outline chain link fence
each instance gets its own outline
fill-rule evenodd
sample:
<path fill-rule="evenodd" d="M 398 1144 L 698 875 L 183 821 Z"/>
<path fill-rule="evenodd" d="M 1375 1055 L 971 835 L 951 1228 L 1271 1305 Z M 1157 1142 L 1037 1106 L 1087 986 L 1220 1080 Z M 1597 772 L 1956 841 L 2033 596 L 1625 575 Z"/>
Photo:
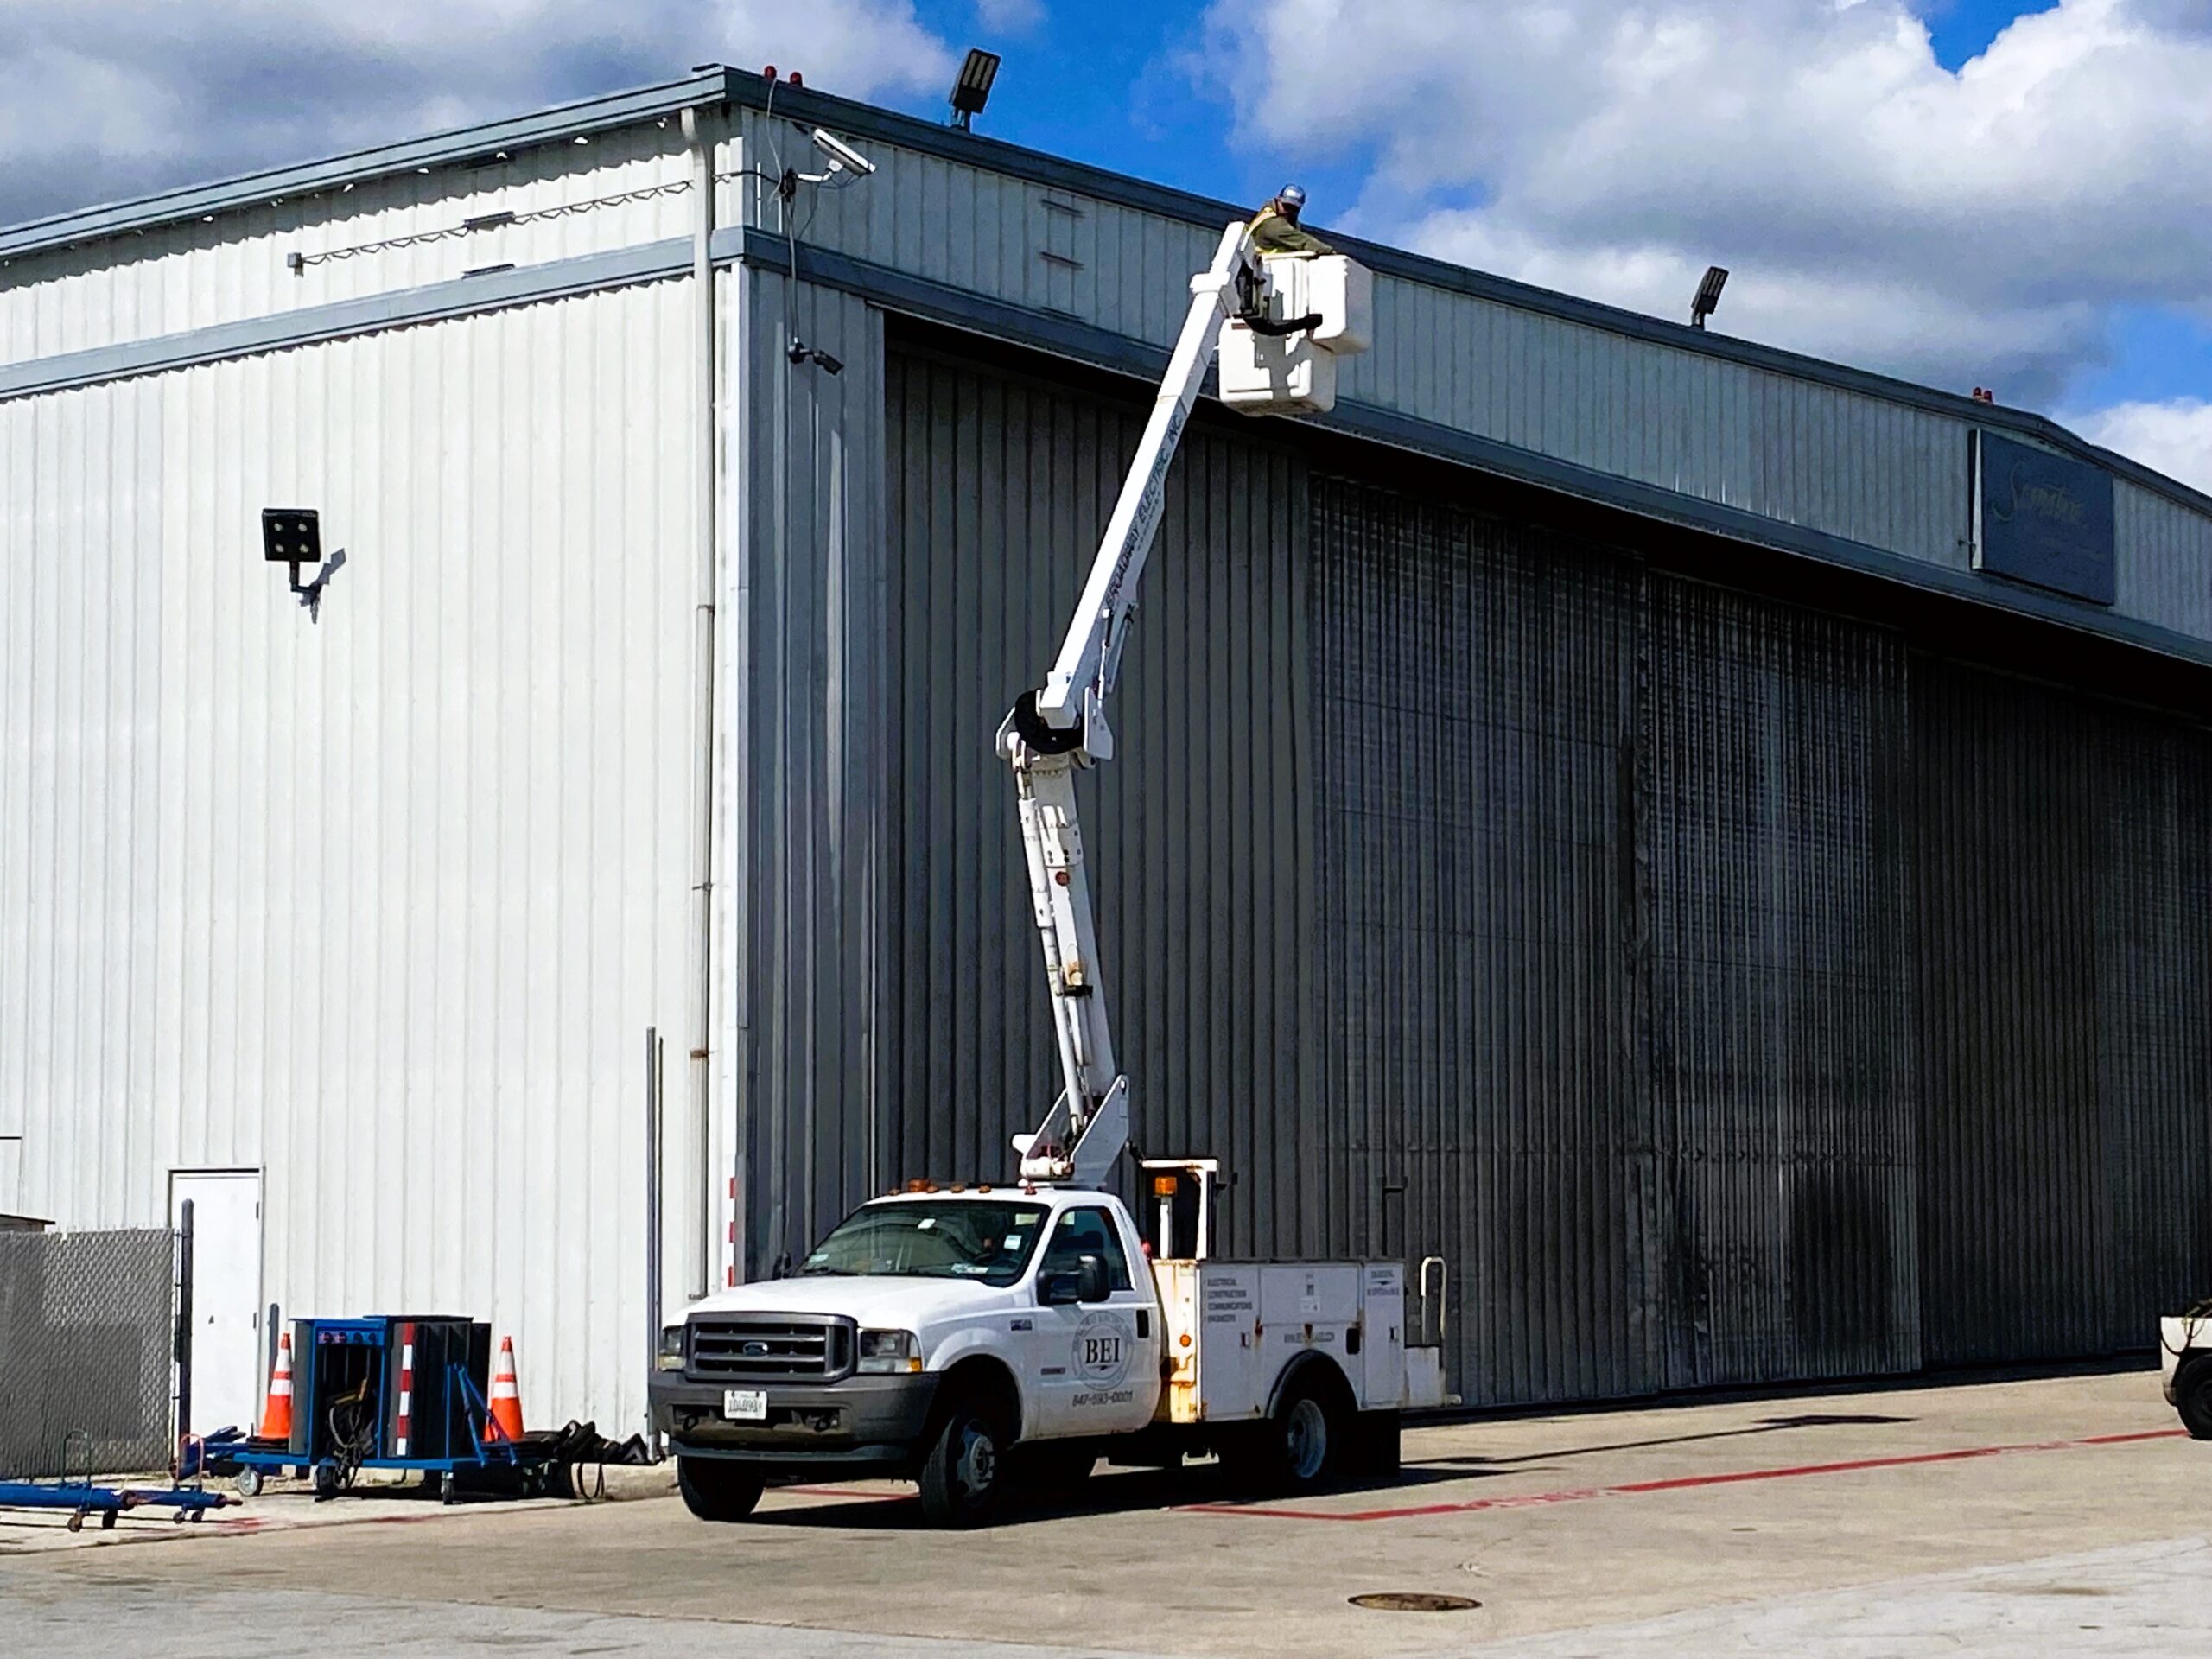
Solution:
<path fill-rule="evenodd" d="M 88 1448 L 92 1471 L 101 1473 L 162 1468 L 169 1462 L 173 1343 L 174 1241 L 166 1228 L 59 1233 L 0 1233 L 0 1478 L 61 1474 L 66 1441 L 80 1431 L 88 1444 L 69 1447 L 70 1472 L 81 1472 Z"/>

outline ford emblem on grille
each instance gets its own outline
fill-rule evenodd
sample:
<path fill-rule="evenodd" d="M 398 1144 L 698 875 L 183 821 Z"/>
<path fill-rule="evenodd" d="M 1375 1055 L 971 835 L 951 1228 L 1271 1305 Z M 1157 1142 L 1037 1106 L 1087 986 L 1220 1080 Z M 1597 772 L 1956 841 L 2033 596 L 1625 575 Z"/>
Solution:
<path fill-rule="evenodd" d="M 747 1341 L 743 1344 L 742 1353 L 748 1357 L 762 1357 L 768 1354 L 768 1345 L 763 1341 Z"/>

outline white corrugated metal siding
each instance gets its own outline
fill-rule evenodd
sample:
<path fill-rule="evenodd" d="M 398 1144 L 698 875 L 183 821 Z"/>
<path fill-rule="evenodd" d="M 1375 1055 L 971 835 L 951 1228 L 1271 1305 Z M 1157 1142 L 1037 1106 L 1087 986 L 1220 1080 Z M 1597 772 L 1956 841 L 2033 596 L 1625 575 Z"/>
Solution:
<path fill-rule="evenodd" d="M 2115 532 L 2120 551 L 2117 567 L 2118 607 L 2123 613 L 2157 619 L 2166 627 L 2196 639 L 2212 638 L 2212 518 L 2128 480 L 2120 479 L 2114 485 Z"/>
<path fill-rule="evenodd" d="M 584 144 L 552 144 L 480 165 L 407 173 L 129 236 L 13 258 L 0 265 L 0 365 L 67 353 L 442 282 L 490 265 L 539 264 L 688 234 L 696 208 L 689 197 L 689 162 L 675 123 L 601 133 Z M 465 233 L 467 220 L 498 213 L 543 216 Z M 294 251 L 315 261 L 296 274 L 286 263 Z"/>
<path fill-rule="evenodd" d="M 170 1167 L 242 1165 L 267 1170 L 265 1292 L 287 1317 L 403 1308 L 477 1311 L 518 1337 L 528 1413 L 630 1421 L 643 1406 L 642 1031 L 653 1023 L 681 1039 L 687 1015 L 693 553 L 690 470 L 688 283 L 667 283 L 0 404 L 0 1093 L 23 1132 L 22 1181 L 0 1203 L 89 1227 L 158 1219 Z M 259 509 L 313 505 L 346 559 L 312 622 L 259 554 Z"/>

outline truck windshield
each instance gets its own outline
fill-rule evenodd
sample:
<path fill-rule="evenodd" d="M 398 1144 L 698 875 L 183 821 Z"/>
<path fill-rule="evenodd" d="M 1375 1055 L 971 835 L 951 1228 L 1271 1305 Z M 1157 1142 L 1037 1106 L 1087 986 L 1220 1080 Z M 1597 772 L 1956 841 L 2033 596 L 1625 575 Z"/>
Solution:
<path fill-rule="evenodd" d="M 800 1275 L 920 1276 L 972 1280 L 1003 1288 L 1019 1280 L 1036 1247 L 1047 1214 L 1045 1206 L 1013 1202 L 950 1199 L 940 1202 L 906 1201 L 865 1205 L 847 1218 L 808 1255 L 798 1269 Z"/>

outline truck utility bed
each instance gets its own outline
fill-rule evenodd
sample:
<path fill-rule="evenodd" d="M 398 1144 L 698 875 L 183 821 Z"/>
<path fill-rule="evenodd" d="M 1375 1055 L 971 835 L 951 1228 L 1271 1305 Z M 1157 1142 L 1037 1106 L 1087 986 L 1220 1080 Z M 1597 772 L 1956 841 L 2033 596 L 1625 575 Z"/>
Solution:
<path fill-rule="evenodd" d="M 1274 1262 L 1213 1259 L 1157 1261 L 1152 1265 L 1167 1336 L 1168 1388 L 1161 1400 L 1160 1420 L 1182 1426 L 1264 1417 L 1288 1362 L 1304 1349 L 1326 1355 L 1344 1374 L 1361 1412 L 1435 1407 L 1444 1402 L 1440 1349 L 1408 1346 L 1404 1265 L 1395 1261 Z"/>

